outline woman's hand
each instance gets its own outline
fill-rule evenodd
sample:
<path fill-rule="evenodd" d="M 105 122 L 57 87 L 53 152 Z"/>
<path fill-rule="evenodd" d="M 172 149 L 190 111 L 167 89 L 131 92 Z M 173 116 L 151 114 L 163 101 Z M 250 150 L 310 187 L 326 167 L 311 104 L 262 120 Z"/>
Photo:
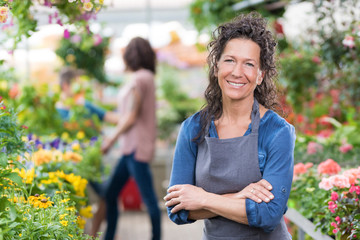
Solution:
<path fill-rule="evenodd" d="M 269 191 L 273 189 L 270 183 L 264 179 L 261 180 L 255 183 L 250 184 L 241 191 L 235 194 L 236 199 L 237 198 L 248 198 L 254 201 L 259 203 L 263 202 L 263 201 L 267 203 L 274 199 L 274 195 Z"/>
<path fill-rule="evenodd" d="M 166 200 L 165 206 L 169 207 L 174 206 L 174 208 L 170 212 L 175 213 L 182 209 L 189 210 L 199 210 L 203 208 L 202 203 L 205 198 L 206 192 L 201 188 L 193 185 L 187 184 L 183 184 L 185 185 L 175 185 L 171 187 L 168 189 L 168 193 L 164 198 L 165 202 Z"/>
<path fill-rule="evenodd" d="M 113 144 L 113 142 L 112 141 L 108 139 L 109 140 L 104 140 L 104 142 L 101 147 L 101 150 L 102 154 L 107 154 L 111 148 Z"/>

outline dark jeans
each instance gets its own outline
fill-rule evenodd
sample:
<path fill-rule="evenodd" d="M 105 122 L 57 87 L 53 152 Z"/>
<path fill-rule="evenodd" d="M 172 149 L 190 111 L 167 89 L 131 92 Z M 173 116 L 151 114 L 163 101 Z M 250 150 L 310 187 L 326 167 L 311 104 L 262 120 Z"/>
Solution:
<path fill-rule="evenodd" d="M 152 227 L 152 240 L 160 240 L 161 236 L 161 213 L 158 205 L 158 201 L 155 192 L 152 182 L 152 177 L 149 164 L 137 161 L 134 158 L 134 153 L 129 155 L 125 155 L 121 157 L 111 179 L 109 180 L 106 195 L 107 226 L 105 237 L 105 240 L 113 240 L 116 229 L 118 217 L 118 197 L 119 193 L 123 188 L 130 176 L 133 176 L 141 194 L 142 199 L 146 206 L 151 219 Z"/>

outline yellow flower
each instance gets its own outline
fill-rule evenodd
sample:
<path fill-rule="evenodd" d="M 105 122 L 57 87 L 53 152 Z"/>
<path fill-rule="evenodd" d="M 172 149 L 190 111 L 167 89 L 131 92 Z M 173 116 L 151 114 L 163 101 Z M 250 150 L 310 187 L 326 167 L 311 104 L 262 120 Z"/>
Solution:
<path fill-rule="evenodd" d="M 21 237 L 22 235 L 20 232 L 19 236 Z"/>
<path fill-rule="evenodd" d="M 99 0 L 99 3 L 102 4 L 104 3 L 104 0 Z"/>
<path fill-rule="evenodd" d="M 47 198 L 43 198 L 39 201 L 38 202 L 37 206 L 40 208 L 46 208 L 52 206 L 53 202 L 51 201 L 49 201 L 49 197 Z"/>
<path fill-rule="evenodd" d="M 67 226 L 68 225 L 68 221 L 64 220 L 60 221 L 60 222 L 63 226 Z"/>
<path fill-rule="evenodd" d="M 65 217 L 66 216 L 69 214 L 62 214 L 61 216 L 60 214 L 60 218 L 59 216 L 60 220 L 63 220 Z"/>
<path fill-rule="evenodd" d="M 24 142 L 28 142 L 29 141 L 27 136 L 22 136 L 22 141 Z"/>
<path fill-rule="evenodd" d="M 71 200 L 68 198 L 66 199 L 64 199 L 60 201 L 62 203 L 66 203 Z"/>
<path fill-rule="evenodd" d="M 80 209 L 79 214 L 84 217 L 87 218 L 92 218 L 93 216 L 92 211 L 92 207 L 90 206 L 86 206 L 88 207 L 82 208 Z"/>
<path fill-rule="evenodd" d="M 77 218 L 77 223 L 79 227 L 79 228 L 84 229 L 86 222 L 87 221 L 79 216 Z"/>
<path fill-rule="evenodd" d="M 34 177 L 36 177 L 35 173 L 35 169 L 33 168 L 30 169 L 26 171 L 25 169 L 18 170 L 20 169 L 17 168 L 13 170 L 13 172 L 17 172 L 19 176 L 23 179 L 23 183 L 24 182 L 27 184 L 31 184 L 33 181 Z"/>
<path fill-rule="evenodd" d="M 66 61 L 71 63 L 75 61 L 76 57 L 72 54 L 68 54 L 66 57 Z"/>
<path fill-rule="evenodd" d="M 87 11 L 91 11 L 93 7 L 93 4 L 91 2 L 88 2 L 84 3 L 84 9 Z"/>
<path fill-rule="evenodd" d="M 78 143 L 74 143 L 72 146 L 72 150 L 77 151 L 81 150 L 80 149 L 80 144 Z M 78 134 L 79 136 L 79 133 Z"/>
<path fill-rule="evenodd" d="M 48 163 L 52 160 L 53 156 L 52 157 L 52 152 L 48 150 L 41 149 L 39 150 L 33 154 L 32 159 L 36 166 L 42 165 L 40 164 Z"/>
<path fill-rule="evenodd" d="M 65 208 L 67 209 L 65 210 L 72 212 L 72 211 L 76 211 L 76 208 L 72 206 L 72 207 Z"/>
<path fill-rule="evenodd" d="M 79 131 L 76 136 L 76 138 L 80 140 L 84 138 L 85 137 L 85 133 L 83 131 Z M 91 3 L 90 1 L 89 3 Z"/>
<path fill-rule="evenodd" d="M 61 136 L 61 139 L 65 141 L 69 140 L 70 137 L 68 132 L 63 132 Z"/>
<path fill-rule="evenodd" d="M 68 234 L 68 237 L 69 235 L 72 239 L 73 237 L 73 235 L 72 234 Z"/>
<path fill-rule="evenodd" d="M 83 158 L 80 154 L 68 151 L 63 154 L 63 159 L 66 161 L 70 161 L 70 160 L 74 162 L 80 162 Z"/>

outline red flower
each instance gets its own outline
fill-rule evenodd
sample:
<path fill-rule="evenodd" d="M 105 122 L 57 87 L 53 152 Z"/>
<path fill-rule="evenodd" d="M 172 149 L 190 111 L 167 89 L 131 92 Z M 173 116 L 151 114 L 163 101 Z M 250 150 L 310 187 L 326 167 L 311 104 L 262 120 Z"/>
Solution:
<path fill-rule="evenodd" d="M 276 32 L 276 33 L 281 34 L 283 35 L 284 33 L 282 24 L 277 20 L 274 22 L 274 28 Z"/>
<path fill-rule="evenodd" d="M 339 173 L 341 170 L 341 168 L 339 164 L 332 159 L 327 159 L 327 160 L 323 162 L 318 165 L 318 169 L 317 169 L 319 174 L 327 174 L 331 175 Z"/>

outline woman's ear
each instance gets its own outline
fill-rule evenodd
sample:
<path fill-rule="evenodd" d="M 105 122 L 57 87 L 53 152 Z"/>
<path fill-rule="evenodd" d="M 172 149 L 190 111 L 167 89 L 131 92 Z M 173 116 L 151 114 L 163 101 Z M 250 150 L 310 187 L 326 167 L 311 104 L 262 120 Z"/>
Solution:
<path fill-rule="evenodd" d="M 218 67 L 216 66 L 212 67 L 214 68 L 214 76 L 217 77 L 218 77 Z"/>
<path fill-rule="evenodd" d="M 257 76 L 256 83 L 257 85 L 261 85 L 262 82 L 265 75 L 265 72 L 260 70 L 258 70 L 258 75 Z"/>

